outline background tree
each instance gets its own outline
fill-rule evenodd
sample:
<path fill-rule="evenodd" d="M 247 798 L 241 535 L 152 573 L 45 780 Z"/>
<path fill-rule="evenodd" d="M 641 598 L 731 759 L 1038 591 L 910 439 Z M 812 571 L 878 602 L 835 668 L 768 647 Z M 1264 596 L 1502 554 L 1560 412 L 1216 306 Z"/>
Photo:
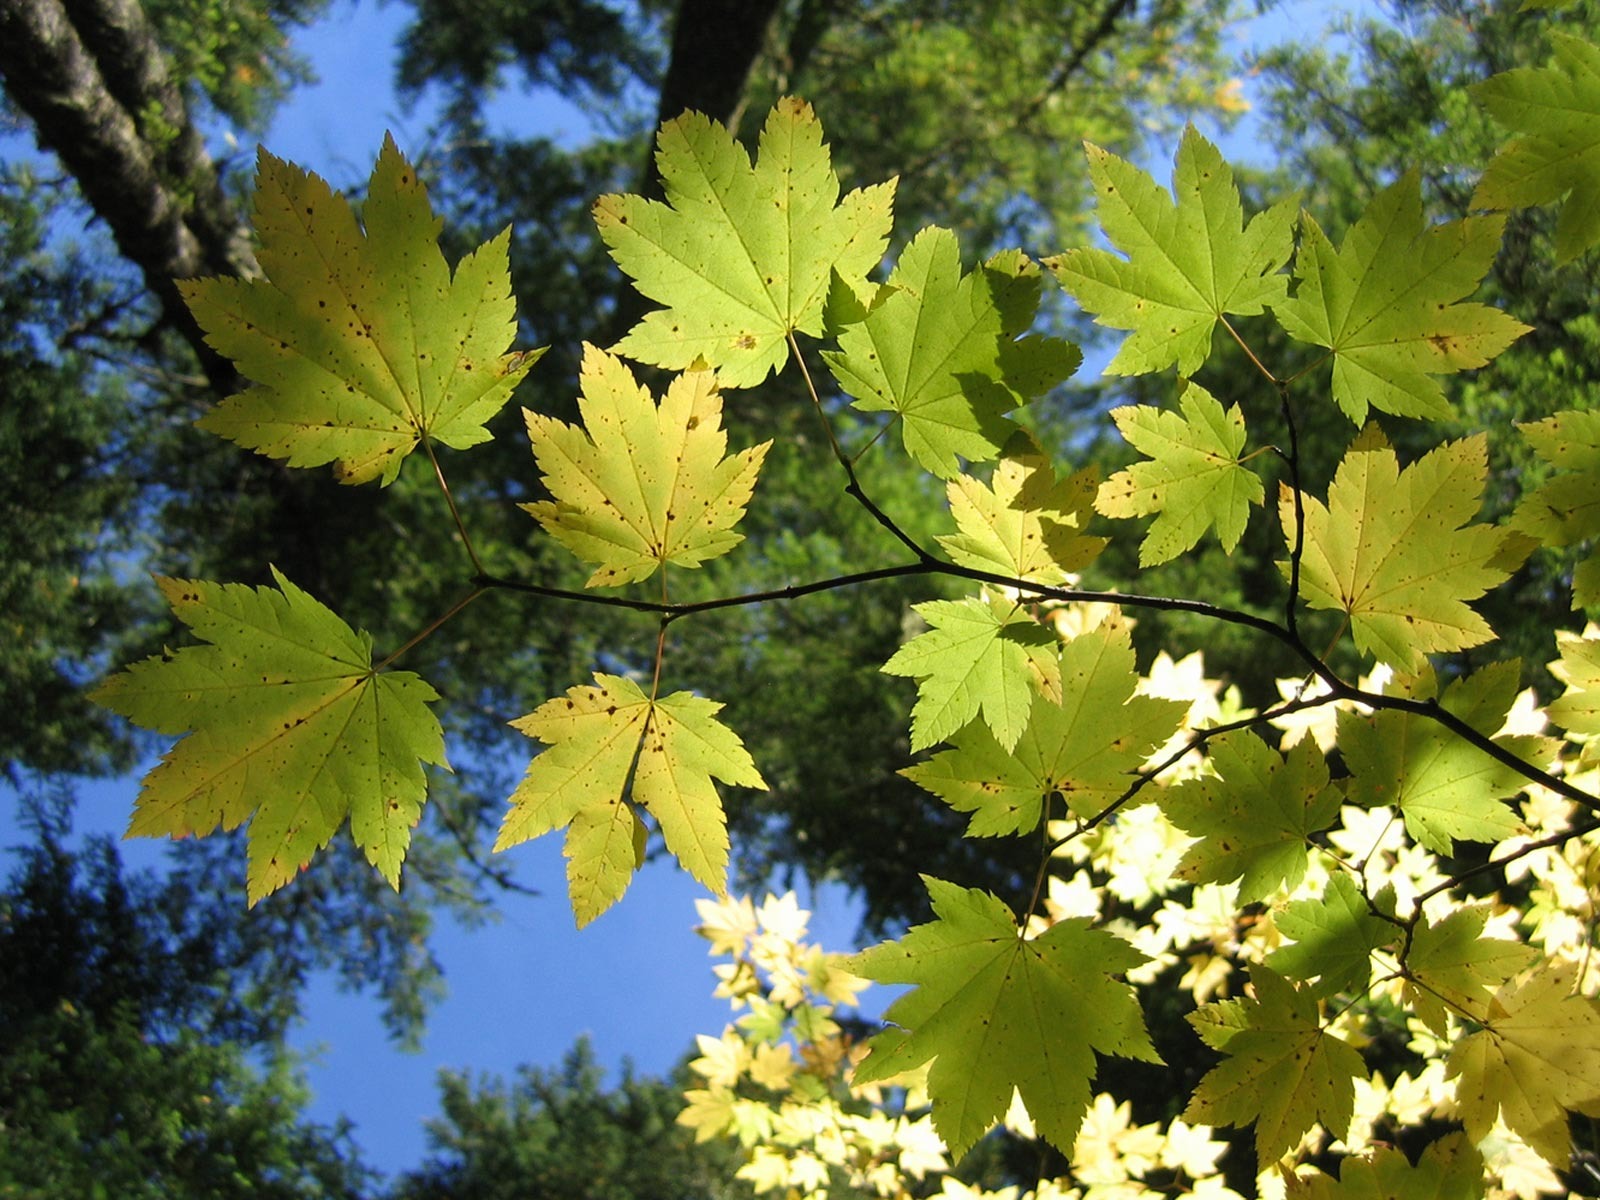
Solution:
<path fill-rule="evenodd" d="M 34 808 L 37 841 L 25 848 L 0 897 L 0 1192 L 9 1198 L 201 1196 L 358 1199 L 374 1181 L 344 1131 L 310 1122 L 303 1112 L 307 1097 L 297 1069 L 280 1042 L 295 997 L 276 973 L 271 947 L 233 905 L 214 906 L 178 881 L 125 873 L 113 844 L 98 838 L 77 853 L 66 849 L 66 806 L 59 795 L 41 799 Z"/>
<path fill-rule="evenodd" d="M 589 1042 L 581 1039 L 555 1069 L 520 1067 L 514 1080 L 472 1079 L 448 1071 L 440 1077 L 442 1116 L 428 1123 L 429 1156 L 422 1166 L 399 1177 L 390 1194 L 394 1200 L 682 1200 L 722 1200 L 743 1194 L 732 1179 L 739 1160 L 732 1147 L 723 1142 L 699 1143 L 675 1120 L 682 1106 L 682 1082 L 639 1078 L 626 1068 L 616 1088 L 606 1088 Z"/>

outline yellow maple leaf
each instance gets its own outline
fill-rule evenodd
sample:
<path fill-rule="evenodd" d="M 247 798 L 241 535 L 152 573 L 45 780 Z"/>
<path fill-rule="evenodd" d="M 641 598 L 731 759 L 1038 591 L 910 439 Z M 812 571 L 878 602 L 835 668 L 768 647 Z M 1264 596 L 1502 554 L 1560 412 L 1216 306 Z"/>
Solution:
<path fill-rule="evenodd" d="M 1566 1169 L 1571 1151 L 1568 1111 L 1600 1117 L 1600 1008 L 1593 999 L 1572 992 L 1577 968 L 1570 963 L 1551 964 L 1500 988 L 1491 1001 L 1481 1029 L 1457 1043 L 1446 1062 L 1446 1077 L 1455 1078 L 1458 1114 L 1470 1137 L 1480 1141 L 1493 1127 L 1496 1115 L 1558 1169 Z"/>
<path fill-rule="evenodd" d="M 648 811 L 657 820 L 667 847 L 694 878 L 723 896 L 728 843 L 722 806 L 712 781 L 764 789 L 765 784 L 738 736 L 714 718 L 722 705 L 684 692 L 654 699 L 625 677 L 596 673 L 594 685 L 577 686 L 511 725 L 545 744 L 512 796 L 495 845 L 497 851 L 565 826 L 570 894 L 579 926 L 587 923 L 619 899 L 642 860 L 646 831 L 636 806 Z"/>
<path fill-rule="evenodd" d="M 581 374 L 581 428 L 524 409 L 529 438 L 552 499 L 522 505 L 549 533 L 584 561 L 599 565 L 586 586 L 616 585 L 647 578 L 666 562 L 691 568 L 727 552 L 743 538 L 731 529 L 743 516 L 770 441 L 727 457 L 717 380 L 709 371 L 694 371 L 675 377 L 658 407 L 622 361 L 586 345 Z"/>

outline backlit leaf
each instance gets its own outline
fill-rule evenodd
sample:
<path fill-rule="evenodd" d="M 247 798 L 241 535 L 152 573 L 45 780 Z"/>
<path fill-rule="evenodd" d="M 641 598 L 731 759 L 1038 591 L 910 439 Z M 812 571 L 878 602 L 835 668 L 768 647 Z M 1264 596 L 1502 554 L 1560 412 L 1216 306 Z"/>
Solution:
<path fill-rule="evenodd" d="M 1338 786 L 1330 783 L 1326 760 L 1311 739 L 1301 739 L 1284 757 L 1249 730 L 1225 733 L 1210 741 L 1210 766 L 1216 775 L 1204 775 L 1163 790 L 1160 806 L 1175 826 L 1201 839 L 1186 851 L 1174 875 L 1188 883 L 1224 883 L 1239 879 L 1238 900 L 1243 904 L 1264 898 L 1281 885 L 1293 889 L 1306 874 L 1309 837 L 1333 824 L 1343 796 Z"/>
<path fill-rule="evenodd" d="M 1109 621 L 1067 642 L 1060 650 L 1058 696 L 1033 700 L 1027 727 L 1009 751 L 981 724 L 970 724 L 952 737 L 953 747 L 901 772 L 960 811 L 972 813 L 969 836 L 1024 833 L 1036 828 L 1047 800 L 1059 794 L 1074 815 L 1089 818 L 1121 796 L 1148 755 L 1168 740 L 1182 718 L 1186 703 L 1135 694 L 1138 678 L 1126 623 Z"/>
<path fill-rule="evenodd" d="M 1365 1156 L 1347 1156 L 1339 1163 L 1337 1180 L 1321 1171 L 1306 1175 L 1294 1171 L 1285 1174 L 1288 1200 L 1479 1200 L 1484 1194 L 1484 1158 L 1465 1136 L 1457 1131 L 1429 1144 L 1415 1165 L 1399 1147 L 1378 1146 Z"/>
<path fill-rule="evenodd" d="M 1555 1168 L 1567 1169 L 1571 1146 L 1568 1111 L 1600 1117 L 1600 1010 L 1593 999 L 1572 992 L 1577 972 L 1571 963 L 1548 963 L 1520 982 L 1506 984 L 1497 992 L 1481 1022 L 1484 1028 L 1456 1043 L 1446 1063 L 1446 1076 L 1456 1079 L 1457 1113 L 1469 1137 L 1479 1141 L 1491 1131 L 1497 1115 Z"/>
<path fill-rule="evenodd" d="M 881 259 L 891 225 L 894 182 L 856 190 L 840 199 L 840 185 L 811 105 L 786 97 L 772 109 L 761 132 L 755 165 L 722 124 L 692 111 L 666 123 L 659 133 L 657 159 L 666 195 L 665 204 L 633 195 L 602 195 L 592 209 L 599 232 L 618 264 L 643 295 L 669 307 L 647 314 L 613 349 L 636 360 L 669 369 L 716 368 L 724 388 L 752 387 L 787 361 L 789 333 L 821 334 L 824 305 L 834 273 L 858 291 Z"/>
<path fill-rule="evenodd" d="M 837 381 L 863 411 L 888 411 L 899 415 L 905 449 L 926 469 L 944 478 L 954 478 L 960 470 L 959 458 L 984 462 L 995 458 L 1017 428 L 1004 415 L 1069 377 L 1082 361 L 1078 347 L 1058 338 L 1024 334 L 1034 318 L 1042 287 L 1038 267 L 1018 253 L 1001 254 L 967 275 L 963 273 L 955 234 L 929 226 L 910 243 L 863 319 L 842 329 L 838 350 L 822 354 Z"/>
<path fill-rule="evenodd" d="M 1494 843 L 1522 831 L 1522 820 L 1504 802 L 1527 786 L 1525 777 L 1426 716 L 1390 710 L 1369 713 L 1341 712 L 1338 719 L 1339 745 L 1352 777 L 1345 787 L 1350 801 L 1368 807 L 1398 807 L 1413 838 L 1438 854 L 1451 855 L 1454 839 Z M 1468 677 L 1453 680 L 1439 701 L 1440 706 L 1486 736 L 1493 736 L 1503 724 L 1520 685 L 1520 665 L 1514 660 L 1491 665 Z M 1500 745 L 1538 768 L 1554 747 L 1544 738 L 1525 736 L 1500 739 Z"/>
<path fill-rule="evenodd" d="M 1296 987 L 1272 970 L 1257 965 L 1250 973 L 1255 995 L 1231 1002 L 1247 1025 L 1225 1040 L 1225 1059 L 1202 1079 L 1184 1113 L 1185 1121 L 1240 1126 L 1255 1122 L 1258 1160 L 1264 1168 L 1289 1151 L 1316 1122 L 1337 1133 L 1346 1130 L 1353 1111 L 1355 1077 L 1366 1078 L 1366 1067 L 1358 1051 L 1323 1028 L 1312 989 Z M 1190 1018 L 1192 1023 L 1206 1011 L 1204 1007 Z"/>
<path fill-rule="evenodd" d="M 410 672 L 374 672 L 370 640 L 274 570 L 277 588 L 166 579 L 157 580 L 176 617 L 210 645 L 187 647 L 143 660 L 108 680 L 92 696 L 97 702 L 160 734 L 184 735 L 143 782 L 128 836 L 201 836 L 249 821 L 247 887 L 251 905 L 291 880 L 348 818 L 355 841 L 392 887 L 398 888 L 399 874 L 426 792 L 422 762 L 446 766 L 441 727 L 426 705 L 438 695 Z"/>
<path fill-rule="evenodd" d="M 1550 673 L 1566 685 L 1566 691 L 1546 707 L 1547 714 L 1554 723 L 1575 734 L 1591 737 L 1600 733 L 1600 638 L 1587 633 L 1583 635 L 1564 630 L 1556 630 L 1555 636 L 1561 657 L 1549 665 Z"/>
<path fill-rule="evenodd" d="M 1513 208 L 1544 204 L 1567 198 L 1555 231 L 1555 250 L 1558 263 L 1570 260 L 1600 242 L 1600 47 L 1565 33 L 1551 31 L 1554 63 L 1544 68 L 1520 68 L 1500 73 L 1472 88 L 1476 96 L 1499 122 L 1525 135 L 1502 147 L 1486 168 L 1471 202 L 1474 208 Z"/>
<path fill-rule="evenodd" d="M 1414 1013 L 1440 1037 L 1447 1035 L 1447 1011 L 1476 1020 L 1488 1012 L 1491 999 L 1500 987 L 1534 961 L 1537 952 L 1526 944 L 1483 936 L 1490 911 L 1486 906 L 1458 907 L 1436 923 L 1423 920 L 1414 928 L 1405 962 L 1407 981 L 1404 994 Z"/>
<path fill-rule="evenodd" d="M 1275 918 L 1276 928 L 1293 943 L 1276 949 L 1267 957 L 1268 966 L 1296 980 L 1315 981 L 1314 995 L 1325 999 L 1341 992 L 1360 994 L 1371 979 L 1371 952 L 1390 946 L 1402 935 L 1401 926 L 1376 914 L 1350 874 L 1342 872 L 1333 873 L 1321 898 L 1291 901 Z M 1379 897 L 1381 910 L 1386 907 L 1392 912 L 1393 896 Z"/>
<path fill-rule="evenodd" d="M 1008 442 L 988 485 L 964 474 L 946 485 L 950 505 L 960 533 L 937 538 L 954 562 L 1007 577 L 1058 585 L 1094 560 L 1107 543 L 1105 538 L 1086 536 L 1099 473 L 1090 467 L 1058 482 L 1049 461 L 1026 431 L 1018 431 Z"/>
<path fill-rule="evenodd" d="M 1356 647 L 1402 669 L 1420 664 L 1428 653 L 1465 649 L 1493 638 L 1491 627 L 1467 603 L 1508 578 L 1513 564 L 1504 561 L 1505 531 L 1483 524 L 1468 524 L 1479 509 L 1487 465 L 1485 436 L 1481 435 L 1442 445 L 1402 472 L 1394 453 L 1379 435 L 1368 433 L 1351 446 L 1337 470 L 1326 506 L 1311 496 L 1304 496 L 1305 531 L 1300 580 L 1303 597 L 1310 606 L 1349 613 Z M 1293 495 L 1285 487 L 1280 495 L 1280 516 L 1287 544 L 1294 545 Z"/>
<path fill-rule="evenodd" d="M 1144 171 L 1092 144 L 1085 146 L 1098 201 L 1098 218 L 1109 240 L 1126 258 L 1100 248 L 1073 249 L 1045 262 L 1069 291 L 1100 325 L 1133 331 L 1106 369 L 1110 375 L 1136 375 L 1175 366 L 1181 375 L 1192 375 L 1208 357 L 1215 324 L 1225 314 L 1254 315 L 1285 298 L 1288 278 L 1279 272 L 1291 254 L 1294 201 L 1285 201 L 1246 222 L 1232 172 L 1215 147 L 1191 127 L 1185 129 L 1176 157 L 1171 197 Z"/>
<path fill-rule="evenodd" d="M 913 677 L 918 680 L 918 698 L 912 712 L 911 748 L 915 751 L 942 741 L 979 715 L 1003 747 L 1015 746 L 1026 725 L 1035 692 L 1059 698 L 1060 684 L 1056 652 L 1058 638 L 1015 602 L 993 596 L 956 601 L 931 601 L 916 605 L 915 610 L 932 627 L 903 645 L 881 668 L 888 674 Z"/>
<path fill-rule="evenodd" d="M 544 528 L 586 562 L 599 564 L 587 586 L 614 585 L 647 578 L 666 562 L 691 567 L 727 552 L 743 538 L 731 529 L 742 518 L 770 441 L 725 458 L 726 436 L 721 426 L 722 403 L 714 373 L 699 370 L 675 377 L 658 407 L 621 360 L 586 346 L 581 375 L 580 428 L 524 409 L 533 454 L 554 499 L 522 505 Z"/>
<path fill-rule="evenodd" d="M 1559 472 L 1523 498 L 1513 519 L 1514 526 L 1552 546 L 1568 546 L 1600 537 L 1600 413 L 1585 411 L 1565 411 L 1541 421 L 1518 425 L 1520 431 L 1539 456 Z M 1580 608 L 1600 603 L 1600 559 L 1592 554 L 1576 567 L 1573 582 L 1573 608 Z"/>
<path fill-rule="evenodd" d="M 1158 514 L 1140 548 L 1141 567 L 1164 563 L 1195 546 L 1208 528 L 1214 528 L 1222 547 L 1231 554 L 1245 530 L 1250 504 L 1261 504 L 1265 493 L 1261 478 L 1238 461 L 1247 437 L 1242 414 L 1237 404 L 1226 411 L 1204 388 L 1189 383 L 1180 396 L 1181 415 L 1146 406 L 1117 407 L 1110 412 L 1125 440 L 1149 458 L 1115 474 L 1101 486 L 1095 504 L 1103 515 L 1120 518 Z"/>
<path fill-rule="evenodd" d="M 765 784 L 739 738 L 715 717 L 722 705 L 681 691 L 655 701 L 628 678 L 596 673 L 594 685 L 576 686 L 511 725 L 545 744 L 512 796 L 495 845 L 497 851 L 565 826 L 570 895 L 578 925 L 586 924 L 620 898 L 643 857 L 646 833 L 639 808 L 656 819 L 668 849 L 694 878 L 720 896 L 724 894 L 728 844 L 722 804 L 712 781 L 765 790 Z"/>
<path fill-rule="evenodd" d="M 1412 171 L 1376 195 L 1337 251 L 1309 213 L 1301 215 L 1301 245 L 1294 265 L 1298 287 L 1294 298 L 1273 304 L 1278 319 L 1292 338 L 1327 348 L 1333 357 L 1332 393 L 1343 412 L 1358 426 L 1366 421 L 1370 407 L 1401 416 L 1447 419 L 1452 413 L 1435 376 L 1483 366 L 1529 329 L 1503 312 L 1478 303 L 1458 302 L 1478 288 L 1500 246 L 1504 217 L 1473 217 L 1432 227 L 1425 225 L 1418 176 Z"/>
<path fill-rule="evenodd" d="M 1131 988 L 1114 977 L 1145 962 L 1145 956 L 1114 935 L 1078 919 L 1060 921 L 1034 939 L 1024 938 L 1011 911 L 992 894 L 925 877 L 936 918 L 900 938 L 865 950 L 847 960 L 847 970 L 880 983 L 915 985 L 884 1013 L 891 1027 L 874 1036 L 853 1080 L 858 1085 L 894 1077 L 931 1061 L 927 1081 L 935 1128 L 956 1158 L 969 1148 L 1004 1114 L 1017 1091 L 1044 1138 L 1069 1151 L 1088 1105 L 1097 1052 L 1159 1063 Z"/>
<path fill-rule="evenodd" d="M 183 282 L 179 285 L 208 342 L 254 384 L 202 416 L 200 426 L 246 447 L 301 468 L 333 462 L 341 482 L 393 481 L 404 459 L 424 438 L 460 449 L 488 440 L 486 425 L 541 353 L 506 354 L 515 333 L 515 307 L 510 295 L 507 230 L 463 259 L 453 276 L 437 245 L 440 225 L 412 168 L 387 136 L 371 177 L 359 227 L 350 205 L 320 178 L 261 151 L 253 215 L 264 279 L 214 278 Z"/>

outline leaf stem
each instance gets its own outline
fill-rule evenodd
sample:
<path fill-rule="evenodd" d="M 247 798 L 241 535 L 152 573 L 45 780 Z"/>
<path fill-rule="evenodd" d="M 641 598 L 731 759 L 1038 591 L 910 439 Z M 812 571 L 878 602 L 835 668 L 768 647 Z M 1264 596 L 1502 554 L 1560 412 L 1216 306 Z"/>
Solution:
<path fill-rule="evenodd" d="M 434 473 L 445 499 L 459 536 L 471 562 L 475 576 L 484 575 L 484 568 L 465 526 L 451 489 L 448 484 L 430 439 L 425 432 L 421 436 L 421 443 L 433 467 Z"/>
<path fill-rule="evenodd" d="M 394 662 L 427 638 L 451 620 L 488 589 L 480 584 L 475 584 L 472 590 L 448 609 L 445 613 L 435 618 L 398 648 L 373 667 L 374 674 L 385 670 Z"/>

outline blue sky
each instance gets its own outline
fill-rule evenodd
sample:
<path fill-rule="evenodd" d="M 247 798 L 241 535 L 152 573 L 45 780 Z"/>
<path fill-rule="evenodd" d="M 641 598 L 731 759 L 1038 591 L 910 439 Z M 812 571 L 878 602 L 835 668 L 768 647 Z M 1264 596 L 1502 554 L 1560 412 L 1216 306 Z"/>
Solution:
<path fill-rule="evenodd" d="M 580 1034 L 589 1036 L 601 1061 L 614 1067 L 629 1058 L 643 1072 L 663 1073 L 689 1048 L 696 1033 L 719 1033 L 729 1009 L 715 998 L 705 943 L 693 934 L 694 900 L 705 892 L 667 860 L 645 868 L 621 904 L 579 933 L 565 901 L 559 839 L 549 837 L 513 850 L 520 878 L 544 891 L 543 898 L 507 896 L 500 922 L 470 931 L 445 922 L 434 944 L 445 970 L 449 996 L 432 1012 L 420 1052 L 405 1054 L 387 1042 L 372 998 L 341 993 L 326 979 L 317 980 L 307 998 L 308 1021 L 295 1034 L 295 1044 L 313 1055 L 308 1065 L 315 1117 L 330 1121 L 343 1114 L 355 1121 L 357 1141 L 371 1164 L 389 1172 L 418 1164 L 424 1155 L 423 1120 L 437 1111 L 435 1077 L 440 1068 L 508 1073 L 521 1063 L 553 1065 Z M 364 179 L 385 131 L 393 130 L 403 149 L 415 145 L 427 124 L 424 114 L 405 114 L 391 94 L 391 48 L 407 10 L 362 0 L 337 7 L 299 43 L 321 81 L 296 92 L 264 138 L 271 151 L 324 174 L 337 186 Z M 518 128 L 582 138 L 582 115 L 550 98 L 511 95 L 496 106 L 495 117 Z M 79 815 L 79 832 L 121 832 L 138 785 L 132 778 L 87 787 Z M 815 913 L 812 936 L 830 948 L 850 949 L 858 910 L 838 889 L 801 898 Z M 1341 8 L 1362 6 L 1296 2 L 1246 31 L 1241 48 L 1321 27 Z M 16 842 L 13 796 L 0 790 L 0 846 Z M 134 842 L 126 855 L 136 866 L 160 863 L 159 845 Z M 1228 151 L 1241 154 L 1251 146 L 1248 128 L 1229 139 Z"/>

